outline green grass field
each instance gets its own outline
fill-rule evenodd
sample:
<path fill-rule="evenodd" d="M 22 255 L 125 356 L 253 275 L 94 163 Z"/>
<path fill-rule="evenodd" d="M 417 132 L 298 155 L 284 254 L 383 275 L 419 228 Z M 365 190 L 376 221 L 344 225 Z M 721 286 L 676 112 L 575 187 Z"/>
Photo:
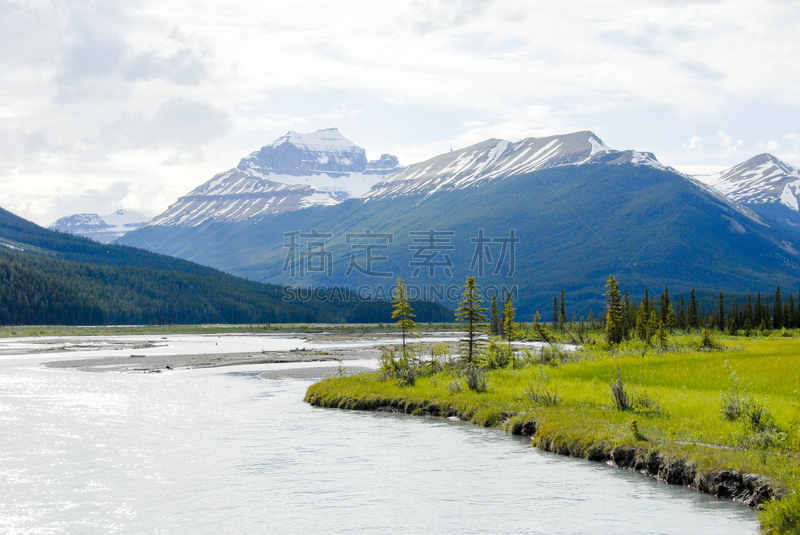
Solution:
<path fill-rule="evenodd" d="M 615 350 L 588 345 L 575 360 L 557 366 L 533 364 L 485 371 L 486 389 L 477 391 L 468 389 L 463 375 L 454 369 L 420 375 L 412 385 L 403 386 L 379 373 L 343 378 L 332 378 L 311 386 L 305 399 L 320 406 L 348 408 L 370 408 L 389 403 L 415 413 L 453 414 L 477 424 L 511 428 L 522 421 L 534 421 L 538 427 L 533 443 L 586 456 L 599 445 L 607 450 L 622 446 L 657 452 L 667 458 L 684 460 L 702 472 L 734 470 L 744 474 L 758 474 L 772 479 L 772 486 L 787 497 L 764 504 L 760 515 L 765 533 L 794 533 L 798 528 L 800 503 L 795 494 L 800 488 L 800 339 L 790 337 L 722 338 L 723 351 L 694 351 L 700 336 L 680 336 L 673 340 L 675 352 L 645 350 L 643 343 L 628 343 Z M 738 399 L 750 407 L 756 407 L 759 419 L 755 426 L 746 415 L 733 422 L 722 415 L 723 398 L 731 394 L 733 372 L 738 384 Z M 615 408 L 610 385 L 620 374 L 629 399 L 646 400 L 634 410 L 622 411 Z M 535 394 L 557 395 L 557 404 L 550 405 Z"/>

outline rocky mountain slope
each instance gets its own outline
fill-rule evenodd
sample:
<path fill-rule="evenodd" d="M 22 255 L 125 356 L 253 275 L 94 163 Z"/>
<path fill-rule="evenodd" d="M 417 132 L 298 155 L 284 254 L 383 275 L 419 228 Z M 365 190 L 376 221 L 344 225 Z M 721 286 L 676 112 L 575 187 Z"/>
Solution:
<path fill-rule="evenodd" d="M 242 159 L 236 167 L 219 174 L 181 198 L 166 211 L 152 220 L 149 225 L 159 227 L 192 227 L 209 221 L 226 222 L 239 222 L 247 220 L 257 220 L 269 214 L 302 209 L 315 206 L 331 206 L 350 198 L 363 195 L 376 183 L 400 167 L 396 157 L 385 153 L 379 160 L 367 161 L 365 150 L 344 137 L 335 127 L 306 134 L 290 132 L 268 145 Z"/>
<path fill-rule="evenodd" d="M 713 176 L 700 177 L 724 194 L 730 199 L 751 209 L 755 212 L 777 224 L 780 228 L 794 232 L 800 232 L 800 169 L 788 164 L 769 154 L 761 154 Z"/>

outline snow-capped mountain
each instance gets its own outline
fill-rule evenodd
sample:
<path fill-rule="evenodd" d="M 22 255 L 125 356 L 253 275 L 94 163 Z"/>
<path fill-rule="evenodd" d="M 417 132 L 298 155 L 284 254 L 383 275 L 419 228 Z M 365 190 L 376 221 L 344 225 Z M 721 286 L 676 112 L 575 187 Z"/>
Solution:
<path fill-rule="evenodd" d="M 800 213 L 800 169 L 790 165 L 767 153 L 756 156 L 744 162 L 730 168 L 716 175 L 703 177 L 708 182 L 732 200 L 746 205 L 761 204 L 781 204 L 795 211 Z"/>
<path fill-rule="evenodd" d="M 125 210 L 118 210 L 110 214 L 102 216 L 95 214 L 77 214 L 60 218 L 48 226 L 49 229 L 83 236 L 102 243 L 109 243 L 121 237 L 125 234 L 146 224 L 151 218 L 141 213 Z"/>
<path fill-rule="evenodd" d="M 385 154 L 378 160 L 367 162 L 365 150 L 344 137 L 335 127 L 306 134 L 290 132 L 268 145 L 242 159 L 235 168 L 219 174 L 178 200 L 167 211 L 153 219 L 149 226 L 195 226 L 209 221 L 222 222 L 234 222 L 261 218 L 265 215 L 317 206 L 331 206 L 349 198 L 363 195 L 376 183 L 400 167 L 396 157 Z"/>
<path fill-rule="evenodd" d="M 608 148 L 593 132 L 584 131 L 564 135 L 536 138 L 527 138 L 515 143 L 505 140 L 491 139 L 463 149 L 449 152 L 410 166 L 388 177 L 362 197 L 366 200 L 375 200 L 407 195 L 430 195 L 442 191 L 466 188 L 547 168 L 598 163 L 622 165 L 627 164 L 647 166 L 663 170 L 669 169 L 660 163 L 652 153 L 632 151 L 619 151 Z"/>

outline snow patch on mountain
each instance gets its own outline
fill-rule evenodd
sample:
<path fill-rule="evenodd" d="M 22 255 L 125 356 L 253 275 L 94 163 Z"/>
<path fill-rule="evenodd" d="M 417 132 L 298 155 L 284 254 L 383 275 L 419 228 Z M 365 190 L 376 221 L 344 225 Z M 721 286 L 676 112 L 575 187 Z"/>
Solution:
<path fill-rule="evenodd" d="M 770 203 L 781 204 L 795 211 L 800 211 L 800 169 L 790 165 L 769 154 L 761 154 L 717 174 L 704 176 L 702 179 L 712 184 L 717 189 L 733 201 L 744 204 L 763 204 Z"/>
<path fill-rule="evenodd" d="M 616 151 L 609 148 L 592 132 L 585 131 L 570 134 L 540 138 L 528 138 L 518 142 L 491 139 L 463 149 L 443 154 L 411 166 L 389 176 L 361 197 L 368 201 L 408 195 L 420 195 L 429 196 L 441 191 L 471 187 L 552 167 L 603 163 L 607 164 L 647 166 L 663 170 L 672 170 L 659 162 L 652 153 L 632 151 Z"/>
<path fill-rule="evenodd" d="M 270 214 L 319 206 L 331 206 L 353 197 L 362 196 L 387 175 L 400 169 L 399 162 L 395 156 L 384 153 L 379 160 L 368 161 L 365 150 L 344 137 L 335 127 L 306 134 L 291 132 L 243 158 L 235 168 L 219 174 L 180 199 L 152 221 L 150 226 L 196 226 L 209 222 L 235 222 L 262 218 Z"/>

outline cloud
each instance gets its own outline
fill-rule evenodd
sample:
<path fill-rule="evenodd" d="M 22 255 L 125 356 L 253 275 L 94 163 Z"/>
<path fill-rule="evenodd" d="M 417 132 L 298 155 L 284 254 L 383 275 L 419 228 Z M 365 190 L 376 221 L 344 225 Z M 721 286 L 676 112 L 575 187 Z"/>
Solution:
<path fill-rule="evenodd" d="M 624 148 L 653 151 L 668 165 L 729 166 L 761 149 L 753 137 L 794 145 L 797 133 L 786 134 L 792 123 L 768 122 L 773 116 L 796 117 L 800 70 L 787 68 L 800 53 L 800 42 L 790 21 L 800 19 L 800 3 L 766 0 L 755 10 L 747 3 L 678 0 L 634 5 L 618 0 L 538 3 L 479 0 L 376 0 L 371 2 L 311 0 L 271 4 L 250 0 L 224 4 L 206 2 L 198 10 L 196 0 L 118 2 L 114 0 L 53 0 L 0 3 L 0 94 L 14 112 L 92 184 L 108 184 L 109 176 L 127 175 L 127 166 L 135 170 L 137 186 L 151 193 L 127 196 L 128 208 L 146 212 L 155 198 L 162 206 L 290 129 L 336 125 L 374 154 L 394 151 L 406 164 L 492 137 L 512 139 L 590 129 Z M 2 115 L 0 154 L 3 185 L 28 175 L 45 156 L 39 139 L 13 115 Z M 69 168 L 48 163 L 31 181 L 71 182 Z M 26 188 L 28 215 L 44 213 L 36 205 L 56 207 L 47 201 L 48 187 Z M 165 186 L 163 176 L 175 177 L 168 194 L 152 194 Z"/>
<path fill-rule="evenodd" d="M 780 146 L 779 142 L 772 140 L 766 142 L 759 142 L 757 146 L 759 150 L 765 150 L 769 152 L 773 152 L 777 150 Z"/>
<path fill-rule="evenodd" d="M 682 145 L 684 149 L 691 150 L 702 150 L 702 145 L 699 143 L 702 141 L 700 136 L 695 135 L 691 137 L 688 143 L 683 143 Z"/>
<path fill-rule="evenodd" d="M 722 131 L 718 131 L 717 134 L 720 140 L 720 144 L 723 150 L 724 155 L 729 156 L 735 154 L 741 153 L 743 145 L 743 140 L 738 140 L 734 143 L 732 140 L 730 135 Z"/>

